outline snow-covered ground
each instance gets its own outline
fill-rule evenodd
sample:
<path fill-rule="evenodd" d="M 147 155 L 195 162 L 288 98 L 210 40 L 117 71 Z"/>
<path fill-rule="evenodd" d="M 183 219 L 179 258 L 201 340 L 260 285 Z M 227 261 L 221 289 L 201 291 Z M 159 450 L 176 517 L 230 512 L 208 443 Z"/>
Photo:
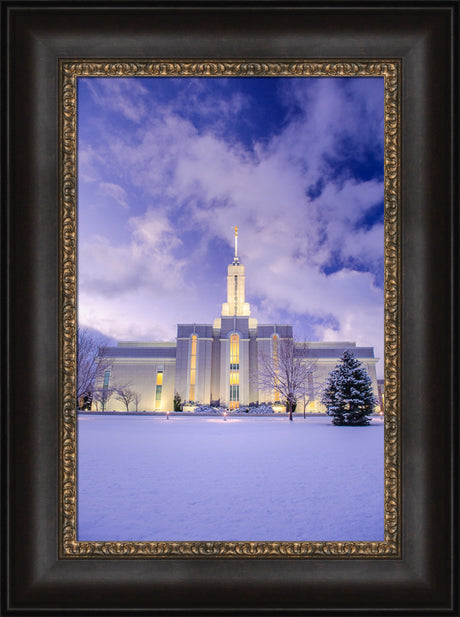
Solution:
<path fill-rule="evenodd" d="M 375 418 L 369 427 L 336 427 L 325 417 L 296 418 L 290 423 L 285 415 L 266 417 L 202 417 L 102 416 L 79 416 L 78 427 L 78 540 L 255 541 L 327 541 L 383 541 L 384 488 L 383 421 Z"/>

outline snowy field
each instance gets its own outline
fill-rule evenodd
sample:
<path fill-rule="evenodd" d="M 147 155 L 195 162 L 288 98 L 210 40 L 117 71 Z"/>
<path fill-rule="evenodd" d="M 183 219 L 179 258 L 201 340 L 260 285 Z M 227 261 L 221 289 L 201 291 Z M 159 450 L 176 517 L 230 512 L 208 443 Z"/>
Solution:
<path fill-rule="evenodd" d="M 296 418 L 290 423 L 285 416 L 242 418 L 202 417 L 104 416 L 79 416 L 78 428 L 78 540 L 245 541 L 341 541 L 383 541 L 384 507 L 383 421 L 375 418 L 369 427 L 336 427 L 325 417 Z"/>

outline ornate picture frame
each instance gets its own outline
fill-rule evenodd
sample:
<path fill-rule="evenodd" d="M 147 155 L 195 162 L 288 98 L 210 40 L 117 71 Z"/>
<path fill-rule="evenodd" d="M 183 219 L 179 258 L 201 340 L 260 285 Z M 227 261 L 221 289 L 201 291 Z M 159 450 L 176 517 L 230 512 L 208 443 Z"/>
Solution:
<path fill-rule="evenodd" d="M 452 91 L 454 4 L 420 10 L 352 6 L 339 8 L 280 7 L 131 7 L 123 12 L 124 25 L 119 29 L 120 9 L 73 6 L 25 8 L 18 2 L 7 2 L 9 56 L 5 59 L 9 82 L 8 150 L 9 192 L 5 195 L 9 229 L 9 259 L 6 267 L 9 284 L 8 340 L 7 363 L 9 368 L 8 421 L 8 580 L 6 610 L 100 610 L 197 613 L 300 612 L 350 610 L 360 607 L 373 612 L 432 609 L 454 614 L 452 509 L 454 449 L 452 316 L 453 239 L 449 231 L 454 211 Z M 385 277 L 386 328 L 386 495 L 385 542 L 207 543 L 79 543 L 75 536 L 75 266 L 75 76 L 99 70 L 103 74 L 232 74 L 380 74 L 386 78 Z M 429 409 L 435 400 L 446 412 L 434 421 Z M 215 27 L 225 43 L 218 48 L 211 28 Z M 437 101 L 429 92 L 436 83 Z M 438 322 L 435 338 L 429 325 Z M 442 470 L 442 479 L 432 470 Z"/>
<path fill-rule="evenodd" d="M 179 61 L 167 60 L 133 62 L 118 59 L 112 62 L 84 61 L 60 61 L 61 80 L 61 164 L 62 260 L 63 274 L 62 301 L 63 345 L 62 349 L 63 401 L 61 466 L 61 506 L 62 526 L 61 557 L 137 557 L 148 558 L 177 557 L 304 558 L 312 556 L 329 557 L 398 557 L 401 551 L 399 522 L 399 389 L 400 385 L 399 322 L 399 300 L 400 126 L 400 63 L 396 61 L 339 61 L 313 62 L 306 60 L 243 62 L 228 60 Z M 76 312 L 77 192 L 77 81 L 79 77 L 115 77 L 306 77 L 384 77 L 385 243 L 385 338 L 387 349 L 385 356 L 385 539 L 381 542 L 372 541 L 234 542 L 217 541 L 187 542 L 145 541 L 139 542 L 77 541 L 77 425 L 75 405 Z"/>

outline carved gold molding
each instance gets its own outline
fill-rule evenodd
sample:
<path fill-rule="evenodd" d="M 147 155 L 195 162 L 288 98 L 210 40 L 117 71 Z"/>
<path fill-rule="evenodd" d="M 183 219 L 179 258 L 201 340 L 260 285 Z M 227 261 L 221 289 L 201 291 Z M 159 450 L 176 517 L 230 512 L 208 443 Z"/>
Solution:
<path fill-rule="evenodd" d="M 396 558 L 401 556 L 400 420 L 400 173 L 401 169 L 400 158 L 400 63 L 394 60 L 362 61 L 342 60 L 319 61 L 297 60 L 287 61 L 249 61 L 219 60 L 185 61 L 179 60 L 139 61 L 92 61 L 60 61 L 60 273 L 61 323 L 60 362 L 62 411 L 60 417 L 60 477 L 59 482 L 60 534 L 60 556 L 75 558 L 135 558 L 309 558 Z M 77 240 L 76 217 L 76 162 L 77 78 L 82 76 L 148 76 L 160 78 L 170 76 L 241 76 L 294 76 L 299 77 L 318 76 L 383 77 L 385 86 L 385 130 L 384 134 L 385 164 L 384 196 L 385 204 L 385 325 L 385 539 L 381 542 L 154 542 L 78 542 L 76 528 L 76 433 L 77 415 L 75 406 L 76 378 L 76 247 Z"/>

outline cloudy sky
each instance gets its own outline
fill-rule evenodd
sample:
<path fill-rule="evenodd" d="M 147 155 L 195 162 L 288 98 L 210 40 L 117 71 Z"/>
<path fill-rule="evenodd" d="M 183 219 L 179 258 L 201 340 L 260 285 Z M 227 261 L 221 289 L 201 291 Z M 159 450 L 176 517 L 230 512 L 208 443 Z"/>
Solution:
<path fill-rule="evenodd" d="M 239 255 L 246 268 L 246 298 L 260 323 L 292 323 L 299 340 L 350 340 L 374 347 L 377 357 L 383 358 L 383 78 L 78 78 L 78 282 L 79 322 L 118 340 L 174 340 L 177 323 L 212 323 L 226 300 L 226 269 L 233 256 L 233 226 L 239 226 Z"/>

